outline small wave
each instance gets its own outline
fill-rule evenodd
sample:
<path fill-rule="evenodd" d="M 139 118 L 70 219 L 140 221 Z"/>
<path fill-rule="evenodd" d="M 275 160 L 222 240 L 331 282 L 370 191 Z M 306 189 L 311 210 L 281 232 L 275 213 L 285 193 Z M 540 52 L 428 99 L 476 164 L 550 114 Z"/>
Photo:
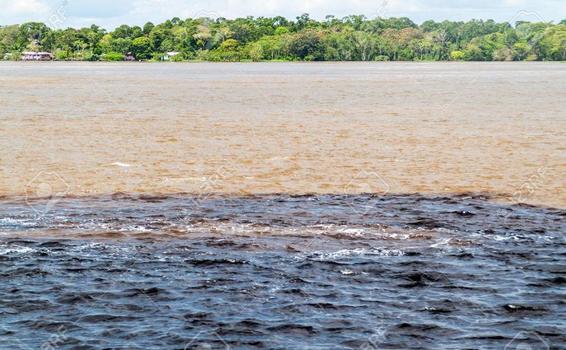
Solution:
<path fill-rule="evenodd" d="M 38 227 L 39 225 L 37 220 L 32 220 L 28 218 L 4 217 L 6 218 L 0 218 L 0 228 L 8 228 L 6 229 L 13 228 L 31 228 Z"/>
<path fill-rule="evenodd" d="M 0 246 L 0 255 L 24 254 L 29 254 L 36 251 L 35 250 L 35 249 L 29 247 L 12 245 L 10 246 Z"/>
<path fill-rule="evenodd" d="M 324 261 L 332 261 L 347 257 L 354 257 L 377 256 L 403 256 L 404 252 L 400 250 L 396 249 L 372 249 L 357 248 L 353 249 L 343 249 L 338 251 L 330 252 L 313 252 L 304 256 L 310 259 Z"/>

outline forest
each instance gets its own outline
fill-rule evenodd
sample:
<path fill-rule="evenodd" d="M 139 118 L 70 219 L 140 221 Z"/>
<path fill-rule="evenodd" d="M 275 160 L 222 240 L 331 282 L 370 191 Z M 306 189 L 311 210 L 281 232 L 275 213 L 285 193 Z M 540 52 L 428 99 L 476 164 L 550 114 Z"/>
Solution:
<path fill-rule="evenodd" d="M 51 52 L 56 60 L 97 61 L 121 61 L 127 58 L 143 61 L 192 61 L 435 61 L 557 61 L 566 60 L 566 19 L 558 23 L 533 22 L 499 23 L 492 20 L 448 21 L 437 22 L 430 20 L 418 25 L 406 17 L 369 19 L 362 15 L 355 15 L 339 18 L 328 16 L 323 20 L 315 20 L 304 14 L 291 21 L 283 17 L 252 17 L 231 19 L 219 18 L 173 18 L 160 24 L 146 23 L 143 27 L 122 25 L 109 32 L 97 25 L 83 28 L 52 29 L 44 23 L 32 22 L 16 25 L 0 26 L 0 60 L 19 60 L 23 52 Z"/>

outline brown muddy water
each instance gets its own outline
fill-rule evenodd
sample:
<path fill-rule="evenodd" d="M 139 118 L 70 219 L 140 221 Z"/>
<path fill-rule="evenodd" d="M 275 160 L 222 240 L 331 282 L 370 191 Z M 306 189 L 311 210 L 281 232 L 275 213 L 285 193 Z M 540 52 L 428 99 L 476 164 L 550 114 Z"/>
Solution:
<path fill-rule="evenodd" d="M 188 64 L 0 63 L 0 349 L 502 349 L 566 349 L 565 294 L 566 238 L 564 181 L 566 166 L 566 65 L 557 63 L 460 63 Z"/>
<path fill-rule="evenodd" d="M 48 184 L 54 192 L 80 196 L 126 192 L 157 194 L 211 192 L 237 194 L 281 193 L 446 193 L 479 192 L 505 196 L 511 201 L 565 207 L 564 176 L 566 169 L 566 65 L 558 63 L 411 63 L 367 64 L 357 63 L 293 64 L 77 64 L 67 63 L 19 64 L 0 64 L 0 105 L 2 164 L 0 195 L 44 195 Z"/>

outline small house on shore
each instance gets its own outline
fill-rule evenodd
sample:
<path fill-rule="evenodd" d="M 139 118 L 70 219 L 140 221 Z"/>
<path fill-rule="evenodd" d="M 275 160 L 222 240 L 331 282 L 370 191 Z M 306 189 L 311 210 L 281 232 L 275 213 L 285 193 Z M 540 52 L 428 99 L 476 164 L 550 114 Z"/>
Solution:
<path fill-rule="evenodd" d="M 136 59 L 133 53 L 131 52 L 129 52 L 125 55 L 124 60 L 127 61 L 136 61 Z"/>
<path fill-rule="evenodd" d="M 48 61 L 53 60 L 54 57 L 52 53 L 46 52 L 23 52 L 21 58 L 21 60 L 26 61 Z"/>
<path fill-rule="evenodd" d="M 161 60 L 165 61 L 169 61 L 174 57 L 180 54 L 178 53 L 180 52 L 166 52 L 161 58 Z"/>

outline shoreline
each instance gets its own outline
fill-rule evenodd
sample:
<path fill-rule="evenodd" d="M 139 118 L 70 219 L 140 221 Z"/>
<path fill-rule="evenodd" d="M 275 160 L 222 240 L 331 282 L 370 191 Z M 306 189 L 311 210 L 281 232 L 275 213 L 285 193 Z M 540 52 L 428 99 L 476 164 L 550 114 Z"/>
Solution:
<path fill-rule="evenodd" d="M 101 60 L 95 61 L 73 60 L 28 61 L 22 60 L 0 60 L 0 63 L 28 63 L 33 64 L 48 63 L 76 63 L 95 64 L 99 63 L 118 64 L 141 64 L 193 64 L 202 63 L 225 64 L 263 64 L 267 63 L 274 64 L 331 64 L 335 63 L 368 64 L 429 64 L 433 63 L 444 64 L 448 63 L 453 64 L 546 64 L 561 63 L 565 65 L 566 61 L 458 61 L 446 60 L 442 61 L 432 60 L 402 61 L 292 61 L 276 60 L 254 61 L 213 61 L 193 60 L 172 62 L 170 61 L 105 61 Z"/>

